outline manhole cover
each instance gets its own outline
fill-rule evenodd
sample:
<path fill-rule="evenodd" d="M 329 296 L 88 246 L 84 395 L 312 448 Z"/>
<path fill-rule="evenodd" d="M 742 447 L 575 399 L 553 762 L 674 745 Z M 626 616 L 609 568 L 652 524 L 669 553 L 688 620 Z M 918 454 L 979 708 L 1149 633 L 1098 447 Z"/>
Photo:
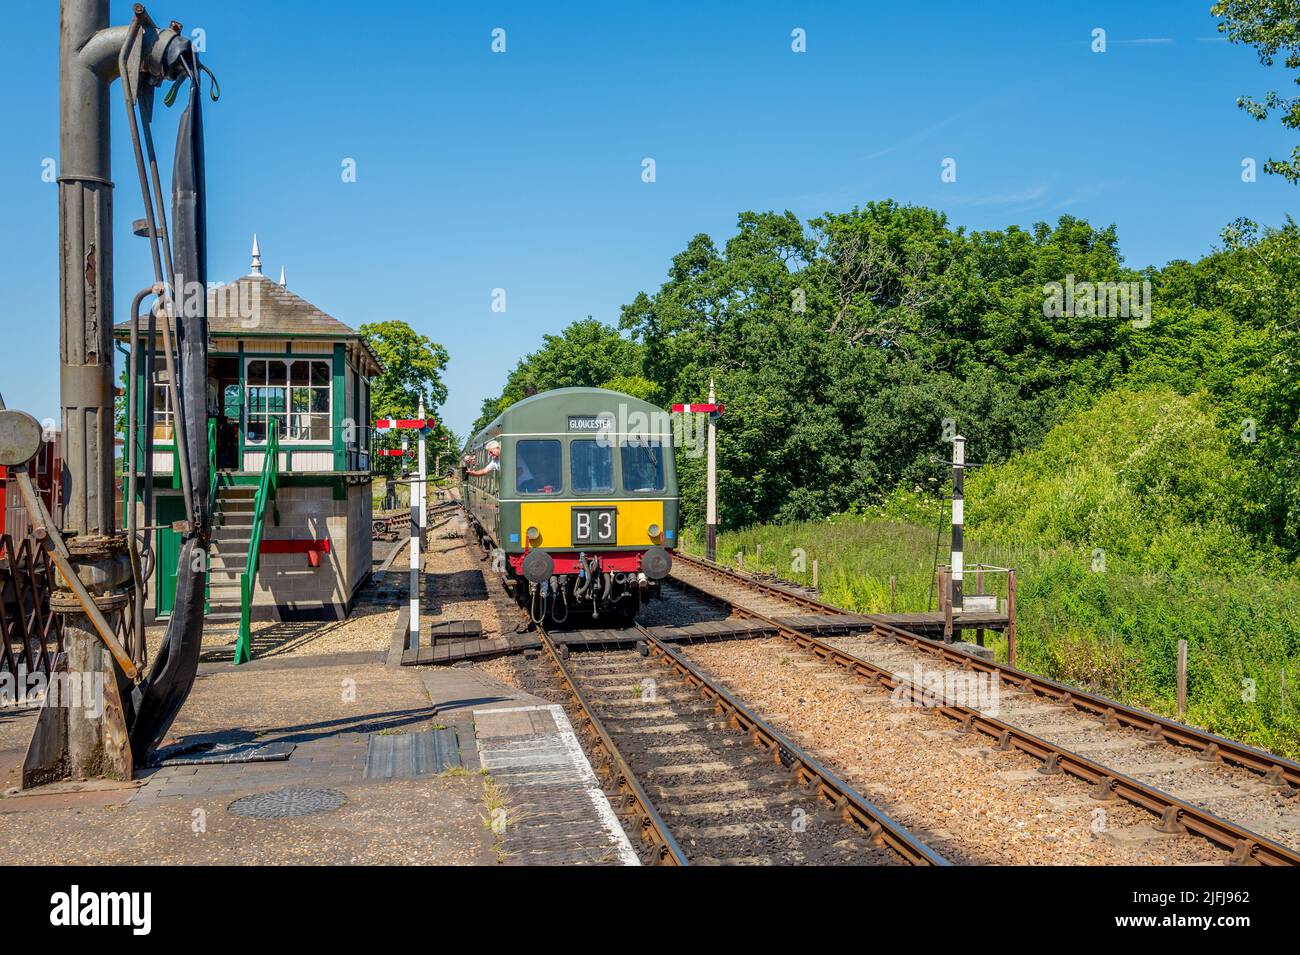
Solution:
<path fill-rule="evenodd" d="M 345 801 L 344 795 L 336 790 L 326 789 L 287 788 L 243 797 L 230 804 L 228 809 L 232 814 L 261 819 L 272 819 L 302 816 L 331 811 L 341 807 Z"/>

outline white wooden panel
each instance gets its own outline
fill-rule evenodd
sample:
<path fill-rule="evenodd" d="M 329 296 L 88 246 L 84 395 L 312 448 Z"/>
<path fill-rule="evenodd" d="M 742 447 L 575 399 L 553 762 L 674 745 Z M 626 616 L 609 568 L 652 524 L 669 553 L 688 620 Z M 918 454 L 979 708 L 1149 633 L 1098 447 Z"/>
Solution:
<path fill-rule="evenodd" d="M 334 464 L 334 456 L 332 451 L 294 451 L 293 456 L 293 470 L 300 472 L 327 472 L 333 470 Z"/>
<path fill-rule="evenodd" d="M 170 474 L 173 469 L 173 452 L 161 452 L 155 451 L 153 454 L 153 470 L 155 475 L 166 474 Z"/>
<path fill-rule="evenodd" d="M 333 354 L 333 343 L 326 341 L 299 341 L 295 340 L 292 344 L 293 356 L 301 354 Z"/>
<path fill-rule="evenodd" d="M 265 451 L 245 451 L 243 470 L 247 472 L 260 472 L 263 466 Z M 288 470 L 287 451 L 280 451 L 278 457 L 278 469 L 282 474 Z M 295 455 L 295 469 L 297 465 L 297 455 Z"/>
<path fill-rule="evenodd" d="M 270 339 L 254 338 L 252 339 L 243 339 L 244 351 L 255 354 L 278 354 L 286 351 L 286 341 Z"/>

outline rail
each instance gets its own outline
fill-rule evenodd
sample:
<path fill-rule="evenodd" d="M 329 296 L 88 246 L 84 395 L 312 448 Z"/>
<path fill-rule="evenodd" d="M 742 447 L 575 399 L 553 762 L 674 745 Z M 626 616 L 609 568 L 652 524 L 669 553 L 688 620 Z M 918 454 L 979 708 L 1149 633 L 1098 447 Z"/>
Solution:
<path fill-rule="evenodd" d="M 694 688 L 726 718 L 732 727 L 749 735 L 753 744 L 768 750 L 775 762 L 790 770 L 798 783 L 814 788 L 816 794 L 840 813 L 844 822 L 860 827 L 876 845 L 886 845 L 911 865 L 948 866 L 950 862 L 918 839 L 902 825 L 867 800 L 854 789 L 791 740 L 752 711 L 727 691 L 714 683 L 677 650 L 652 635 L 641 624 L 634 624 L 650 651 Z"/>
<path fill-rule="evenodd" d="M 208 498 L 209 514 L 215 508 L 218 483 L 217 452 L 217 429 L 215 417 L 208 422 L 208 459 L 209 479 Z"/>
<path fill-rule="evenodd" d="M 273 427 L 269 432 L 263 462 L 262 472 L 254 502 L 253 520 L 245 568 L 240 578 L 241 592 L 240 624 L 233 662 L 239 664 L 251 660 L 251 612 L 267 504 L 276 500 L 278 481 L 278 432 Z M 278 508 L 272 503 L 274 519 L 279 524 Z"/>
<path fill-rule="evenodd" d="M 1300 763 L 1219 736 L 1159 715 L 1139 710 L 1094 693 L 1068 686 L 1005 664 L 979 658 L 895 625 L 872 620 L 875 630 L 920 650 L 984 674 L 996 675 L 1001 682 L 1015 689 L 1030 691 L 1046 699 L 1122 726 L 1141 731 L 1170 744 L 1184 746 L 1260 774 L 1270 783 L 1300 786 Z M 676 552 L 673 560 L 744 586 L 819 612 L 845 615 L 848 611 L 787 588 L 753 579 L 728 568 Z"/>
<path fill-rule="evenodd" d="M 1176 797 L 956 701 L 930 687 L 917 684 L 769 616 L 678 578 L 673 582 L 727 607 L 738 615 L 761 621 L 776 629 L 779 635 L 825 662 L 839 666 L 888 690 L 906 693 L 913 702 L 961 723 L 961 732 L 978 732 L 996 739 L 999 750 L 1017 749 L 1043 762 L 1043 773 L 1065 772 L 1093 786 L 1094 798 L 1101 800 L 1113 795 L 1162 817 L 1158 829 L 1165 832 L 1191 831 L 1232 852 L 1234 862 L 1289 866 L 1300 865 L 1300 853 Z M 991 672 L 996 666 L 971 655 L 950 649 L 951 655 L 967 669 Z M 1062 689 L 1065 697 L 1055 701 L 1069 707 L 1079 692 Z M 909 636 L 924 643 L 935 643 L 893 627 L 877 627 Z M 1033 689 L 1032 677 L 1022 674 L 1029 682 L 1015 682 L 1018 689 Z M 754 584 L 754 589 L 780 589 Z M 747 578 L 731 574 L 747 585 Z M 824 603 L 819 606 L 844 613 Z"/>
<path fill-rule="evenodd" d="M 565 662 L 563 656 L 545 630 L 539 630 L 541 641 L 564 684 L 577 705 L 580 715 L 595 736 L 594 746 L 624 798 L 624 810 L 636 815 L 642 841 L 653 845 L 658 865 L 687 866 L 689 862 L 657 810 L 626 762 L 600 719 L 579 687 L 577 680 Z"/>

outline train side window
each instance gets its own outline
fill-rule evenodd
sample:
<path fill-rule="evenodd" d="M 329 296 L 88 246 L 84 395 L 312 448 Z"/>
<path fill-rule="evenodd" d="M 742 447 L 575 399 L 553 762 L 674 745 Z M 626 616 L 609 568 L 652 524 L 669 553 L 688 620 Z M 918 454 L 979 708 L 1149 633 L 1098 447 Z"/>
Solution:
<path fill-rule="evenodd" d="M 622 443 L 620 448 L 623 488 L 629 492 L 642 492 L 663 491 L 665 486 L 664 457 L 664 449 L 660 441 L 648 440 L 636 440 Z"/>
<path fill-rule="evenodd" d="M 613 491 L 613 447 L 606 442 L 589 439 L 576 439 L 571 442 L 570 447 L 572 488 L 575 493 L 592 493 L 601 492 L 608 493 Z"/>
<path fill-rule="evenodd" d="M 529 439 L 517 441 L 514 446 L 516 491 L 525 494 L 557 494 L 562 489 L 561 468 L 561 442 L 553 439 Z"/>

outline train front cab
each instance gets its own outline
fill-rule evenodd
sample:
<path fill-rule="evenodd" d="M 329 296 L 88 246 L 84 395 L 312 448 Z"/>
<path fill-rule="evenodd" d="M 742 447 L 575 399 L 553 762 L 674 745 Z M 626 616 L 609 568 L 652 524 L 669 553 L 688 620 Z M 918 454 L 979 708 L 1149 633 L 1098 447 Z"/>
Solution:
<path fill-rule="evenodd" d="M 520 429 L 516 433 L 503 429 L 499 507 L 500 545 L 505 553 L 507 577 L 513 580 L 517 599 L 539 620 L 543 616 L 563 623 L 570 613 L 632 617 L 643 602 L 658 595 L 660 582 L 669 572 L 678 529 L 678 490 L 670 427 L 626 431 L 591 431 L 595 415 L 563 414 L 564 430 Z M 646 404 L 646 408 L 666 424 L 668 415 Z"/>

